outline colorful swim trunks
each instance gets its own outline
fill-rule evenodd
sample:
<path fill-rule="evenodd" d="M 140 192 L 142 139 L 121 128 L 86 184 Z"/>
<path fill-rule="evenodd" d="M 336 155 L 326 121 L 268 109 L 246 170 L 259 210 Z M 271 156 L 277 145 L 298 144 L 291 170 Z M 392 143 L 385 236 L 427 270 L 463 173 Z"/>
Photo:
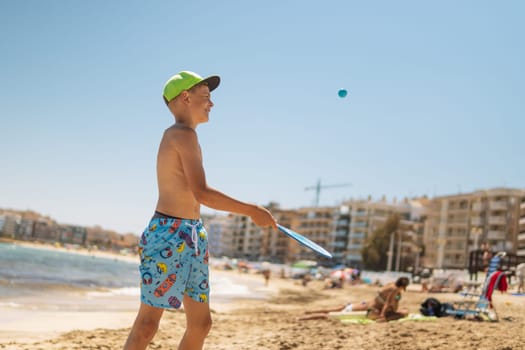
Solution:
<path fill-rule="evenodd" d="M 200 220 L 181 219 L 172 217 L 156 212 L 141 237 L 139 244 L 139 252 L 141 263 L 139 268 L 141 276 L 141 301 L 146 304 L 161 308 L 180 308 L 184 293 L 199 302 L 208 302 L 209 296 L 209 277 L 208 262 L 209 256 L 207 234 Z"/>

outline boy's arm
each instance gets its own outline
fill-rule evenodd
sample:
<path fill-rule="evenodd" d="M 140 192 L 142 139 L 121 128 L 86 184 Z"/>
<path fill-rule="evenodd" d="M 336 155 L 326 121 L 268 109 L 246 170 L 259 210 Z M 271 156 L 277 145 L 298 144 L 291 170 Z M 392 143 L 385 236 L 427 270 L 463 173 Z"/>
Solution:
<path fill-rule="evenodd" d="M 270 212 L 263 207 L 253 204 L 242 202 L 208 186 L 206 182 L 205 174 L 202 162 L 202 158 L 196 132 L 191 129 L 176 129 L 177 136 L 172 139 L 179 154 L 188 185 L 194 196 L 198 202 L 211 208 L 240 214 L 250 216 L 256 225 L 264 226 L 270 226 L 276 229 L 276 223 Z"/>

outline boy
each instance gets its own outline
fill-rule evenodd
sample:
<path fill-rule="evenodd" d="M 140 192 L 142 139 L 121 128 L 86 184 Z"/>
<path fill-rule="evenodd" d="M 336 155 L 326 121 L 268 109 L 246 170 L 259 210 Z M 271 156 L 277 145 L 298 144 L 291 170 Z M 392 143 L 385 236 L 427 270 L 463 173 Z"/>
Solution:
<path fill-rule="evenodd" d="M 141 237 L 139 245 L 141 281 L 141 304 L 135 321 L 124 347 L 125 350 L 145 349 L 157 331 L 160 319 L 165 308 L 179 308 L 183 303 L 186 315 L 186 330 L 178 348 L 179 350 L 192 349 L 202 349 L 205 338 L 211 327 L 211 319 L 208 301 L 209 295 L 207 234 L 200 220 L 200 205 L 203 204 L 211 208 L 250 216 L 254 223 L 262 227 L 272 226 L 275 230 L 277 224 L 270 212 L 263 207 L 239 201 L 208 186 L 203 168 L 201 151 L 196 132 L 196 126 L 209 120 L 209 113 L 213 105 L 209 95 L 220 83 L 219 76 L 212 76 L 204 79 L 195 73 L 187 71 L 182 71 L 169 79 L 165 85 L 163 95 L 165 103 L 175 118 L 175 123 L 165 131 L 160 144 L 157 159 L 157 177 L 159 196 L 154 215 Z"/>

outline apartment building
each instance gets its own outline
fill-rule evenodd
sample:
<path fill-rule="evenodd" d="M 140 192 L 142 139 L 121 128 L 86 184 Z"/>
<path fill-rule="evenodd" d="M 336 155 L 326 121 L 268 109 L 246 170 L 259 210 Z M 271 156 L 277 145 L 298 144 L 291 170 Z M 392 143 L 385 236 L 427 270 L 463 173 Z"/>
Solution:
<path fill-rule="evenodd" d="M 13 239 L 15 238 L 17 230 L 17 227 L 21 220 L 21 216 L 16 214 L 5 213 L 2 215 L 0 215 L 0 234 L 1 236 Z"/>
<path fill-rule="evenodd" d="M 42 242 L 57 242 L 59 237 L 57 231 L 58 224 L 53 220 L 44 218 L 40 218 L 34 222 L 33 233 L 32 239 Z"/>
<path fill-rule="evenodd" d="M 399 231 L 397 237 L 393 237 L 394 243 L 400 245 L 400 249 L 396 249 L 400 256 L 408 256 L 419 252 L 420 243 L 423 230 L 421 223 L 423 219 L 424 210 L 422 204 L 416 200 L 405 200 L 401 202 L 394 201 L 389 202 L 384 198 L 378 201 L 374 201 L 369 198 L 365 200 L 351 200 L 344 203 L 349 210 L 349 224 L 346 251 L 346 255 L 344 261 L 347 265 L 359 267 L 363 265 L 361 251 L 366 240 L 376 230 L 383 226 L 388 218 L 395 215 L 400 218 Z M 337 235 L 343 235 L 342 228 L 338 228 Z"/>
<path fill-rule="evenodd" d="M 262 238 L 260 256 L 260 260 L 281 263 L 289 263 L 297 260 L 298 254 L 301 248 L 299 244 L 282 233 L 271 228 L 265 228 L 262 232 Z M 298 213 L 294 210 L 289 210 L 279 209 L 274 203 L 274 207 L 270 208 L 277 222 L 286 227 L 297 230 L 298 222 Z"/>
<path fill-rule="evenodd" d="M 292 225 L 292 229 L 303 235 L 323 247 L 333 247 L 334 243 L 336 222 L 335 219 L 337 212 L 336 207 L 304 207 L 296 210 L 297 214 L 295 225 Z M 305 248 L 301 246 L 296 255 L 296 260 L 324 260 L 318 255 L 309 249 Z"/>
<path fill-rule="evenodd" d="M 422 243 L 423 226 L 419 220 L 422 214 L 423 207 L 419 202 L 411 201 L 388 203 L 384 201 L 359 200 L 351 201 L 339 206 L 329 207 L 305 207 L 297 209 L 281 209 L 274 203 L 270 207 L 273 215 L 279 223 L 305 236 L 330 251 L 334 258 L 329 263 L 344 263 L 350 266 L 362 267 L 361 250 L 366 238 L 375 230 L 384 225 L 389 216 L 396 215 L 400 216 L 399 233 L 395 240 L 396 254 L 401 256 L 396 267 L 401 268 L 405 267 L 417 260 L 421 251 Z M 237 215 L 229 215 L 230 227 L 222 233 L 223 254 L 229 256 L 248 259 L 287 263 L 299 260 L 313 260 L 324 261 L 320 256 L 279 232 L 269 228 L 263 229 L 259 228 L 252 223 L 249 217 Z"/>
<path fill-rule="evenodd" d="M 470 251 L 480 249 L 482 245 L 493 251 L 504 251 L 517 254 L 519 243 L 521 204 L 524 200 L 525 190 L 518 189 L 497 188 L 477 191 L 470 193 L 436 197 L 428 202 L 428 213 L 424 231 L 424 242 L 426 249 L 426 261 L 430 267 L 445 268 L 466 268 L 468 261 L 468 255 Z"/>
<path fill-rule="evenodd" d="M 333 259 L 337 262 L 341 262 L 345 261 L 346 257 L 347 248 L 349 241 L 349 237 L 351 218 L 350 207 L 346 205 L 341 205 L 341 206 L 334 208 L 334 230 L 332 234 L 332 242 L 331 246 L 327 246 L 328 250 L 332 253 Z"/>
<path fill-rule="evenodd" d="M 73 225 L 58 225 L 57 230 L 58 242 L 65 244 L 73 244 L 82 245 L 82 246 L 86 244 L 87 235 L 87 231 L 85 227 Z"/>
<path fill-rule="evenodd" d="M 17 228 L 16 236 L 15 237 L 16 239 L 25 240 L 30 240 L 33 235 L 34 223 L 36 222 L 32 219 L 23 217 L 20 222 L 20 223 Z"/>
<path fill-rule="evenodd" d="M 225 215 L 214 215 L 204 214 L 202 218 L 204 225 L 208 234 L 208 248 L 211 255 L 217 257 L 225 255 L 230 251 L 229 246 L 228 240 L 224 238 L 226 238 L 230 229 L 231 221 L 229 217 Z"/>
<path fill-rule="evenodd" d="M 4 236 L 20 240 L 37 241 L 41 242 L 69 244 L 76 244 L 84 246 L 96 246 L 100 248 L 119 250 L 123 249 L 132 250 L 136 249 L 138 241 L 138 237 L 134 234 L 119 234 L 113 231 L 103 229 L 99 226 L 90 227 L 86 227 L 75 225 L 59 224 L 49 216 L 44 216 L 36 212 L 28 210 L 24 211 L 0 208 L 0 236 Z"/>
<path fill-rule="evenodd" d="M 223 237 L 224 247 L 228 247 L 230 249 L 225 250 L 226 255 L 232 257 L 250 260 L 258 260 L 260 256 L 263 229 L 254 224 L 249 217 L 240 215 L 230 214 L 229 217 L 231 221 L 229 233 Z"/>
<path fill-rule="evenodd" d="M 516 246 L 517 246 L 516 254 L 519 256 L 525 256 L 525 198 L 522 197 L 520 204 L 520 212 L 518 226 L 518 233 Z"/>
<path fill-rule="evenodd" d="M 279 232 L 270 228 L 262 229 L 253 224 L 248 216 L 230 215 L 231 224 L 229 233 L 225 233 L 223 241 L 231 246 L 229 251 L 225 251 L 225 255 L 253 260 L 262 260 L 287 263 L 299 260 L 317 260 L 321 258 L 310 250 L 302 246 L 294 240 Z M 288 210 L 280 209 L 276 203 L 271 203 L 269 207 L 277 221 L 282 225 L 302 234 L 322 246 L 328 248 L 333 247 L 334 239 L 334 214 L 337 208 L 331 207 L 310 207 Z"/>

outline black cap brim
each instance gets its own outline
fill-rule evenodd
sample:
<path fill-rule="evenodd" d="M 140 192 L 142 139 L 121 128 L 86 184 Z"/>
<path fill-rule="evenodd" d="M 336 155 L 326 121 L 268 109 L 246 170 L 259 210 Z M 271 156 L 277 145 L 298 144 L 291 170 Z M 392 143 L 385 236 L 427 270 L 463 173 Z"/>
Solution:
<path fill-rule="evenodd" d="M 220 82 L 220 77 L 218 76 L 211 76 L 204 79 L 203 79 L 201 83 L 206 83 L 208 87 L 210 92 L 214 90 L 219 86 Z"/>

